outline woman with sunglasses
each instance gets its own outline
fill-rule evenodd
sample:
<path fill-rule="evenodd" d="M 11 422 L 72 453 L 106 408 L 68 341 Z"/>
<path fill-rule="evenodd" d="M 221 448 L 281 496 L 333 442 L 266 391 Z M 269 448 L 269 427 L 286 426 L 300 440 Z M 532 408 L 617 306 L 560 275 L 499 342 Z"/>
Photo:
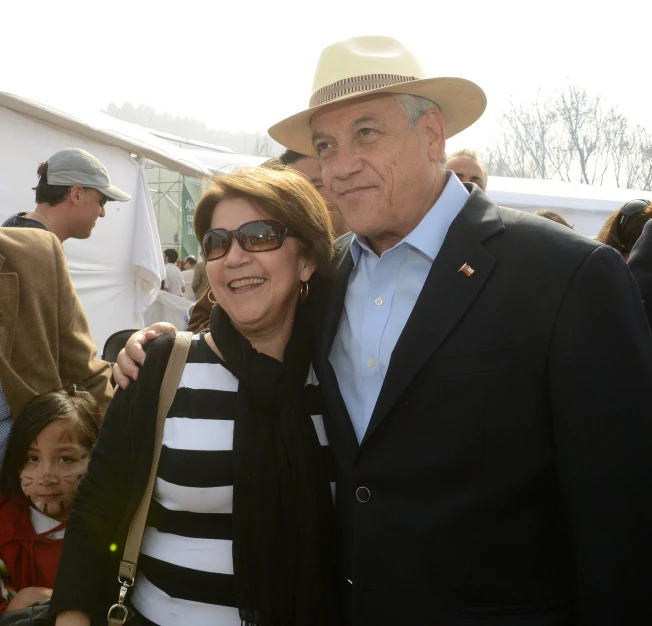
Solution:
<path fill-rule="evenodd" d="M 214 306 L 208 331 L 195 336 L 175 399 L 166 421 L 162 453 L 131 601 L 138 614 L 132 624 L 212 626 L 335 626 L 338 622 L 334 598 L 334 515 L 330 482 L 334 480 L 330 451 L 324 434 L 320 393 L 311 365 L 310 280 L 314 273 L 325 273 L 332 256 L 332 234 L 327 206 L 309 181 L 298 173 L 258 168 L 217 178 L 198 203 L 194 227 L 203 248 Z M 118 392 L 107 413 L 86 479 L 81 484 L 70 520 L 51 608 L 58 626 L 76 626 L 101 620 L 117 597 L 118 562 L 130 520 L 144 490 L 151 462 L 156 403 L 172 341 L 171 334 L 152 342 L 136 384 Z"/>

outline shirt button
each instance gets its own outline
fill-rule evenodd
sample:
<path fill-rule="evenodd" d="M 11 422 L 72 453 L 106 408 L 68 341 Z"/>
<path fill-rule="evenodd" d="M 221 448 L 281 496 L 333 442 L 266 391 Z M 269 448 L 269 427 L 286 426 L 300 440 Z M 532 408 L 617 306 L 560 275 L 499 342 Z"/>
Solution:
<path fill-rule="evenodd" d="M 375 303 L 377 306 L 381 306 L 383 303 L 383 299 L 381 297 L 377 297 L 379 298 L 376 298 Z"/>
<path fill-rule="evenodd" d="M 371 368 L 373 368 L 375 366 L 375 362 L 373 358 L 371 358 L 367 361 L 367 365 Z"/>
<path fill-rule="evenodd" d="M 356 497 L 359 502 L 364 503 L 368 502 L 371 496 L 370 491 L 367 487 L 361 486 L 356 489 Z"/>

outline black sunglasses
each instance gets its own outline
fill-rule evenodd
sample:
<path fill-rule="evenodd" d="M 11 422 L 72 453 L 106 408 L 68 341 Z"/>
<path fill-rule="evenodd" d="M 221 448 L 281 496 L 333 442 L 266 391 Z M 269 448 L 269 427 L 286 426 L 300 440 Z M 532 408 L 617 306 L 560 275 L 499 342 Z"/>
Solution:
<path fill-rule="evenodd" d="M 648 200 L 636 199 L 628 202 L 619 210 L 620 216 L 618 224 L 621 228 L 625 224 L 629 217 L 645 210 L 650 206 L 650 202 Z"/>
<path fill-rule="evenodd" d="M 88 187 L 84 187 L 83 189 L 87 191 L 92 190 L 97 191 L 101 194 L 101 198 L 99 199 L 99 203 L 100 207 L 104 208 L 106 204 L 109 199 L 106 195 L 103 194 L 98 190 L 94 188 Z"/>
<path fill-rule="evenodd" d="M 242 249 L 251 252 L 263 252 L 279 249 L 287 236 L 300 237 L 299 233 L 292 231 L 276 220 L 257 220 L 242 224 L 237 230 L 229 230 L 218 228 L 208 230 L 204 236 L 202 247 L 206 261 L 216 260 L 226 255 L 230 249 L 233 238 L 236 238 Z"/>

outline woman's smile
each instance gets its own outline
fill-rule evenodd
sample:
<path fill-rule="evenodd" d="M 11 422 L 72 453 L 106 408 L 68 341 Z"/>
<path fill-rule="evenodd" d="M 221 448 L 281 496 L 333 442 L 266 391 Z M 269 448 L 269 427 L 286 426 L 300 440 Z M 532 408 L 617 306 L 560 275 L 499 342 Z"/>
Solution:
<path fill-rule="evenodd" d="M 228 286 L 231 291 L 237 294 L 253 291 L 266 282 L 267 279 L 260 277 L 246 277 L 244 278 L 236 279 L 229 282 Z"/>

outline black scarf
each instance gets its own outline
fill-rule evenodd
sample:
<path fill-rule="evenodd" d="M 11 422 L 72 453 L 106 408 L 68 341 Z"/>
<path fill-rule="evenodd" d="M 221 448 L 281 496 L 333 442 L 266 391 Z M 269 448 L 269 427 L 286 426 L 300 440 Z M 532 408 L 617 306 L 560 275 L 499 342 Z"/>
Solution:
<path fill-rule="evenodd" d="M 334 626 L 338 624 L 335 596 L 335 531 L 334 510 L 328 476 L 321 460 L 320 445 L 309 413 L 302 403 L 303 390 L 310 366 L 312 324 L 306 307 L 299 304 L 292 334 L 285 351 L 283 363 L 257 351 L 232 325 L 226 313 L 216 304 L 210 317 L 210 333 L 230 370 L 239 380 L 234 430 L 233 554 L 236 598 L 243 624 L 250 626 Z"/>

